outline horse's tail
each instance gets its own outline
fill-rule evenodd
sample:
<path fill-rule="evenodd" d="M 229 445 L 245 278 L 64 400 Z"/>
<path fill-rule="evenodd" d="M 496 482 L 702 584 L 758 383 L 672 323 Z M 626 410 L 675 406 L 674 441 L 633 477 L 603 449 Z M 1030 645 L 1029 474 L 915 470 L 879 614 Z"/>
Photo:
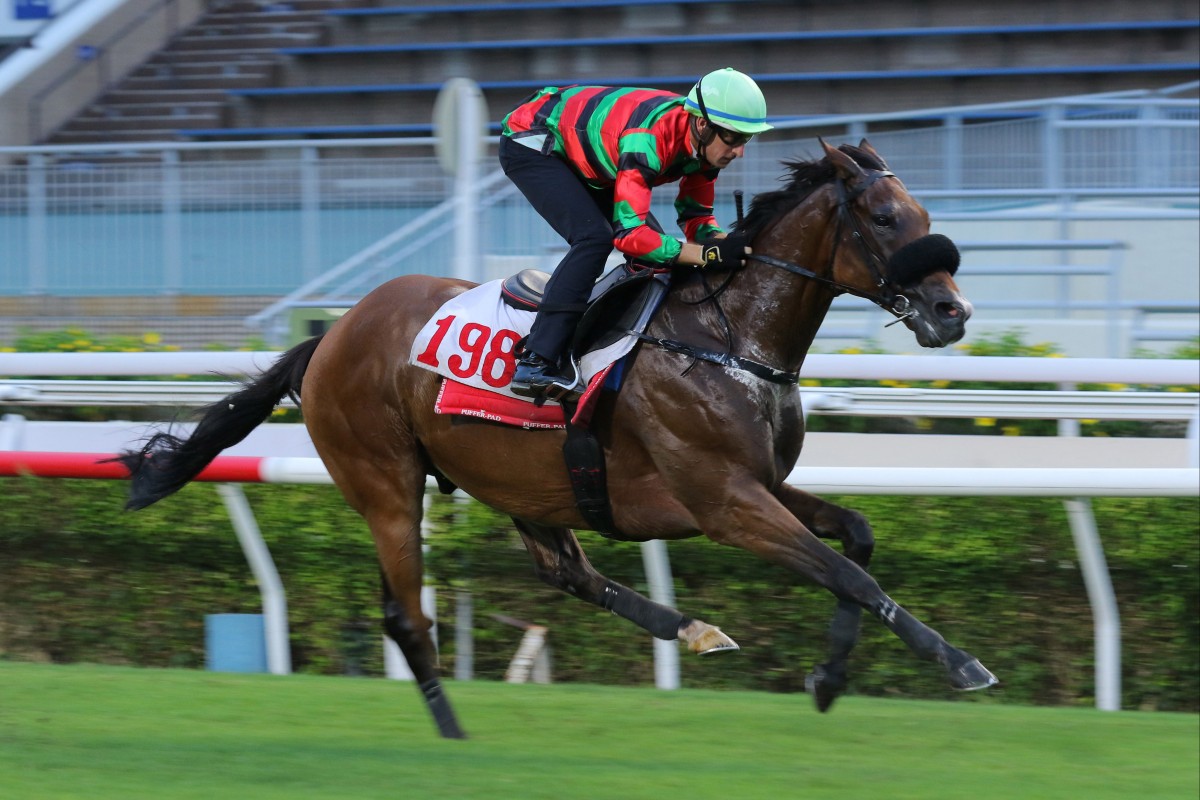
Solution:
<path fill-rule="evenodd" d="M 256 427 L 266 420 L 276 405 L 288 394 L 298 403 L 303 377 L 314 352 L 322 337 L 318 336 L 301 343 L 285 353 L 258 379 L 246 382 L 241 390 L 201 410 L 202 417 L 190 437 L 182 439 L 167 432 L 154 433 L 137 451 L 124 451 L 117 459 L 130 471 L 131 485 L 126 510 L 140 510 L 175 492 L 197 476 L 221 451 L 240 442 Z"/>

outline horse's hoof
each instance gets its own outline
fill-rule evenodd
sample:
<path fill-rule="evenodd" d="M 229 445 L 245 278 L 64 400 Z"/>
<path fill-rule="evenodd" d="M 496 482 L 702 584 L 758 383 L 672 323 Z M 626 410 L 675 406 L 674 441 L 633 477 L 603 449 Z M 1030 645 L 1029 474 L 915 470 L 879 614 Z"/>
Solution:
<path fill-rule="evenodd" d="M 689 642 L 689 649 L 694 653 L 701 655 L 740 650 L 740 646 L 718 628 L 709 626 L 694 639 Z"/>
<path fill-rule="evenodd" d="M 950 680 L 954 688 L 964 691 L 972 691 L 987 688 L 998 683 L 998 679 L 976 659 L 972 658 L 960 666 L 950 671 Z"/>
<path fill-rule="evenodd" d="M 817 710 L 822 713 L 827 712 L 837 698 L 845 691 L 845 680 L 836 680 L 825 669 L 822 665 L 817 665 L 812 672 L 805 679 L 805 691 L 813 697 Z"/>

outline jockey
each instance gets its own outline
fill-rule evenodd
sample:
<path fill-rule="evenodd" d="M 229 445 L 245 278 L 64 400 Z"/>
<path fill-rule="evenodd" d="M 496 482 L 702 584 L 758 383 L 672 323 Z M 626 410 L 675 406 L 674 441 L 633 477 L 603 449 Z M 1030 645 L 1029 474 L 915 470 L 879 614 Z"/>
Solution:
<path fill-rule="evenodd" d="M 555 373 L 612 247 L 642 262 L 661 266 L 684 265 L 737 268 L 750 250 L 743 236 L 726 236 L 712 215 L 717 174 L 743 153 L 753 135 L 769 130 L 764 95 L 750 77 L 729 67 L 706 74 L 685 97 L 655 89 L 585 86 L 545 87 L 511 112 L 503 121 L 499 157 L 503 171 L 570 247 L 546 285 L 544 299 L 518 361 L 510 389 L 518 395 L 534 397 L 561 380 Z M 675 206 L 686 243 L 664 234 L 650 212 L 652 187 L 676 181 L 680 184 Z"/>

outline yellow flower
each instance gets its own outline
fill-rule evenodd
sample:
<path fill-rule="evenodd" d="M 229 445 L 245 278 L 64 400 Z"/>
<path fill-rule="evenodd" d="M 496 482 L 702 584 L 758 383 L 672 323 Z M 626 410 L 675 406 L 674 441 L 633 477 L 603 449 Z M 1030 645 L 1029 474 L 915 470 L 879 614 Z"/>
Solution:
<path fill-rule="evenodd" d="M 1021 435 L 1019 426 L 1013 425 L 1001 427 L 1002 435 L 1007 436 L 1017 436 Z"/>
<path fill-rule="evenodd" d="M 1081 419 L 1080 421 L 1081 425 L 1094 425 L 1099 423 L 1099 420 L 1095 419 Z"/>
<path fill-rule="evenodd" d="M 931 387 L 937 389 L 943 389 L 948 387 L 951 383 L 951 381 L 943 379 L 939 379 L 932 382 Z"/>
<path fill-rule="evenodd" d="M 996 424 L 996 419 L 992 418 L 975 418 L 974 423 L 976 426 L 983 427 L 994 427 Z"/>
<path fill-rule="evenodd" d="M 161 335 L 154 332 L 148 332 L 143 335 L 142 340 L 145 344 L 152 345 L 156 345 L 161 343 Z"/>

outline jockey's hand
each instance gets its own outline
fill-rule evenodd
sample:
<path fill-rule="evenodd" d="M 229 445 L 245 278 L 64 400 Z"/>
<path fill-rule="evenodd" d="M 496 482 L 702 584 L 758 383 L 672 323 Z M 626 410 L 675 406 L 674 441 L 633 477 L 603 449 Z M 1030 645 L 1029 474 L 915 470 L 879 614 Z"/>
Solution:
<path fill-rule="evenodd" d="M 701 250 L 701 257 L 705 268 L 726 269 L 736 270 L 742 268 L 745 264 L 746 255 L 750 252 L 747 237 L 737 232 L 723 237 L 710 237 L 699 243 Z"/>

